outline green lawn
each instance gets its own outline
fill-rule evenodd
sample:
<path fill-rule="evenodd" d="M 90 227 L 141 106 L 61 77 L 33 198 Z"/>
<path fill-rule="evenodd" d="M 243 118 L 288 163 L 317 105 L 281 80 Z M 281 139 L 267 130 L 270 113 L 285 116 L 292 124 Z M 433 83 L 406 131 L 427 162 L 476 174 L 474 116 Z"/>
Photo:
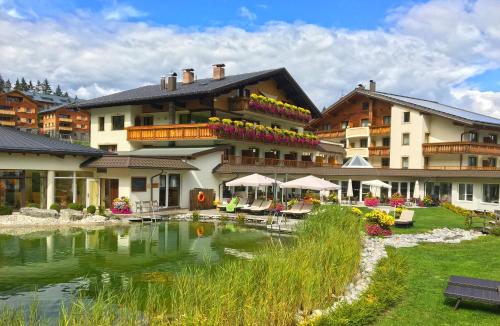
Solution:
<path fill-rule="evenodd" d="M 453 310 L 455 301 L 445 300 L 443 293 L 450 275 L 457 275 L 489 279 L 500 280 L 500 255 L 498 251 L 500 247 L 500 237 L 486 236 L 476 240 L 463 242 L 459 244 L 422 244 L 416 247 L 398 249 L 388 248 L 388 250 L 395 250 L 406 258 L 408 266 L 408 273 L 406 281 L 408 288 L 401 302 L 380 319 L 377 325 L 500 325 L 500 307 L 469 303 L 462 303 L 457 311 Z M 431 224 L 424 216 L 421 223 Z"/>
<path fill-rule="evenodd" d="M 409 228 L 397 228 L 393 227 L 393 233 L 421 233 L 429 231 L 433 229 L 442 228 L 464 228 L 464 217 L 453 212 L 443 207 L 430 207 L 428 208 L 417 208 L 413 210 L 415 211 L 414 218 L 414 226 Z"/>

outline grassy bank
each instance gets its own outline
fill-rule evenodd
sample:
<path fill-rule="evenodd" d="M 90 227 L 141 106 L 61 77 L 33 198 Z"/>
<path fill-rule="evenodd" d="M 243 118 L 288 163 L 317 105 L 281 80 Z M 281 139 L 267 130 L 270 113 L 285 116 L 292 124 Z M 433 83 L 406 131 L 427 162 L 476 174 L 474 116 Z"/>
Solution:
<path fill-rule="evenodd" d="M 340 295 L 357 271 L 360 259 L 362 222 L 346 209 L 332 206 L 322 209 L 319 213 L 309 217 L 298 231 L 295 243 L 290 246 L 283 247 L 277 243 L 266 248 L 251 261 L 233 260 L 217 265 L 188 269 L 176 275 L 157 275 L 156 280 L 152 280 L 147 290 L 132 286 L 127 288 L 121 293 L 101 293 L 95 301 L 90 304 L 84 300 L 79 300 L 61 311 L 60 323 L 64 325 L 91 325 L 141 324 L 156 325 L 172 324 L 179 325 L 193 324 L 200 325 L 293 325 L 298 309 L 307 313 L 314 309 L 324 307 L 332 303 L 332 295 Z"/>
<path fill-rule="evenodd" d="M 414 219 L 415 223 L 413 227 L 407 228 L 399 228 L 393 227 L 393 232 L 401 234 L 404 233 L 422 233 L 439 228 L 464 228 L 464 217 L 453 212 L 443 207 L 430 207 L 426 208 L 420 208 L 414 209 Z"/>

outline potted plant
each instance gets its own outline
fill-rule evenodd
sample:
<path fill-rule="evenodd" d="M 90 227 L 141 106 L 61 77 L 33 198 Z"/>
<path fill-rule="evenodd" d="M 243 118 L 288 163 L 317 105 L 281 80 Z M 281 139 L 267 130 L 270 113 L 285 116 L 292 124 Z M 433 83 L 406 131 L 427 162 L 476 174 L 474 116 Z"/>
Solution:
<path fill-rule="evenodd" d="M 131 214 L 132 212 L 130 205 L 130 203 L 129 198 L 125 197 L 120 197 L 113 200 L 113 204 L 112 211 L 113 214 Z"/>

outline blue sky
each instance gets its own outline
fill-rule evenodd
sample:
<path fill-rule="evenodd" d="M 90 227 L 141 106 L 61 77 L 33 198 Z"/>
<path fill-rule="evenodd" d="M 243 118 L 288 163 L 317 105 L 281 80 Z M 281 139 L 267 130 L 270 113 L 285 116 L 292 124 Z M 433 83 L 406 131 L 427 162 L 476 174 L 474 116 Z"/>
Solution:
<path fill-rule="evenodd" d="M 425 0 L 248 1 L 202 1 L 38 0 L 34 1 L 0 0 L 0 73 L 5 78 L 14 79 L 23 76 L 29 79 L 48 78 L 81 98 L 90 98 L 147 84 L 157 83 L 161 75 L 187 67 L 194 68 L 199 78 L 209 76 L 211 64 L 225 62 L 229 74 L 280 67 L 285 66 L 319 107 L 327 106 L 359 84 L 375 78 L 379 90 L 431 99 L 500 117 L 500 25 L 498 19 L 500 0 Z"/>

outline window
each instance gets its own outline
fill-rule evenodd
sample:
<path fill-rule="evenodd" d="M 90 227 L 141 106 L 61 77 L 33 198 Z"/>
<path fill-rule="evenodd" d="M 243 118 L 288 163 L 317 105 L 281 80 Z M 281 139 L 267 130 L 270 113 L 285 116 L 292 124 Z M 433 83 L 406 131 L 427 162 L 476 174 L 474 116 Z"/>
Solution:
<path fill-rule="evenodd" d="M 362 109 L 364 110 L 368 110 L 369 108 L 369 102 L 363 102 L 362 105 Z"/>
<path fill-rule="evenodd" d="M 368 146 L 368 140 L 367 138 L 364 138 L 360 139 L 360 147 L 363 148 L 367 148 Z"/>
<path fill-rule="evenodd" d="M 390 138 L 388 137 L 386 137 L 382 139 L 382 145 L 385 146 L 390 146 Z"/>
<path fill-rule="evenodd" d="M 408 169 L 409 165 L 409 157 L 402 157 L 402 169 Z"/>
<path fill-rule="evenodd" d="M 115 144 L 111 144 L 113 145 L 99 145 L 99 149 L 105 151 L 112 152 L 116 152 L 117 150 L 117 145 Z"/>
<path fill-rule="evenodd" d="M 187 124 L 191 123 L 191 115 L 188 113 L 183 113 L 185 114 L 180 114 L 179 117 L 179 124 Z"/>
<path fill-rule="evenodd" d="M 403 133 L 402 138 L 402 145 L 409 145 L 410 143 L 410 134 L 408 133 Z"/>
<path fill-rule="evenodd" d="M 462 137 L 463 141 L 476 142 L 478 141 L 478 134 L 475 132 L 468 132 L 464 134 L 463 135 Z"/>
<path fill-rule="evenodd" d="M 98 130 L 100 131 L 104 131 L 105 125 L 105 117 L 98 117 Z"/>
<path fill-rule="evenodd" d="M 400 193 L 403 197 L 407 198 L 411 196 L 411 194 L 408 194 L 408 183 L 406 182 L 401 182 L 400 185 Z"/>
<path fill-rule="evenodd" d="M 153 125 L 154 119 L 154 117 L 152 116 L 145 116 L 143 119 L 143 125 L 145 126 L 149 126 Z"/>
<path fill-rule="evenodd" d="M 497 144 L 497 135 L 495 134 L 489 134 L 489 135 L 483 138 L 483 142 L 488 143 Z"/>
<path fill-rule="evenodd" d="M 141 126 L 142 123 L 141 118 L 140 116 L 136 116 L 134 119 L 134 126 Z"/>
<path fill-rule="evenodd" d="M 428 168 L 430 163 L 430 157 L 424 157 L 424 168 Z"/>
<path fill-rule="evenodd" d="M 469 156 L 468 159 L 468 166 L 472 167 L 476 167 L 477 165 L 477 157 L 475 156 Z"/>
<path fill-rule="evenodd" d="M 497 184 L 484 184 L 483 187 L 483 197 L 482 201 L 488 203 L 494 203 L 498 204 L 499 202 L 499 185 Z"/>
<path fill-rule="evenodd" d="M 383 159 L 382 157 L 381 163 L 382 167 L 389 167 L 390 165 L 390 158 L 386 157 L 384 157 Z"/>
<path fill-rule="evenodd" d="M 391 116 L 384 116 L 383 119 L 383 124 L 386 125 L 390 125 L 391 121 Z"/>
<path fill-rule="evenodd" d="M 132 192 L 144 192 L 146 191 L 147 179 L 146 177 L 132 177 L 131 180 L 131 184 Z"/>
<path fill-rule="evenodd" d="M 473 184 L 459 184 L 459 200 L 466 201 L 472 201 L 473 199 Z"/>
<path fill-rule="evenodd" d="M 424 141 L 425 143 L 429 143 L 430 139 L 430 133 L 426 132 L 428 133 L 425 133 L 424 137 Z"/>
<path fill-rule="evenodd" d="M 494 157 L 490 157 L 485 160 L 483 160 L 483 167 L 496 167 L 497 163 L 497 159 Z"/>
<path fill-rule="evenodd" d="M 324 124 L 323 126 L 323 130 L 326 131 L 332 130 L 331 129 L 331 125 L 329 124 Z"/>
<path fill-rule="evenodd" d="M 124 128 L 124 116 L 122 115 L 118 116 L 112 116 L 112 130 L 123 130 Z"/>
<path fill-rule="evenodd" d="M 347 121 L 343 121 L 341 124 L 341 129 L 347 129 L 349 124 L 349 122 Z"/>
<path fill-rule="evenodd" d="M 362 119 L 361 122 L 361 126 L 364 127 L 368 127 L 369 125 L 369 120 L 367 119 Z"/>
<path fill-rule="evenodd" d="M 403 122 L 405 123 L 409 123 L 410 121 L 410 113 L 411 112 L 407 111 L 403 113 Z"/>

